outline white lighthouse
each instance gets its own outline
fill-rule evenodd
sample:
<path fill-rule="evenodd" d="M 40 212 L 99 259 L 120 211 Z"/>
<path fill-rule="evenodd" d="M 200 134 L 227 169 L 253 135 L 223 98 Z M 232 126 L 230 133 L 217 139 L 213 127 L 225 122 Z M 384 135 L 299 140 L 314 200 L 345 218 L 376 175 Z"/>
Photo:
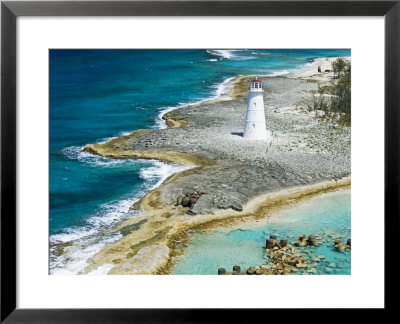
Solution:
<path fill-rule="evenodd" d="M 244 128 L 243 137 L 249 139 L 266 139 L 270 137 L 270 132 L 267 132 L 266 127 L 264 110 L 263 91 L 262 81 L 256 78 L 256 79 L 252 81 L 250 87 Z"/>

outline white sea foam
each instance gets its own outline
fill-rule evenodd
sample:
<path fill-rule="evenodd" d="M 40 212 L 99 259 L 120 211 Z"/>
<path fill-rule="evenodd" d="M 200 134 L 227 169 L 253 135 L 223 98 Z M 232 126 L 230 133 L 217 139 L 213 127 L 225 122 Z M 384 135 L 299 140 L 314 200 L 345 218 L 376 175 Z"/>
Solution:
<path fill-rule="evenodd" d="M 112 227 L 119 222 L 139 214 L 139 211 L 134 212 L 130 211 L 130 207 L 148 192 L 161 185 L 167 178 L 176 173 L 192 167 L 191 165 L 186 165 L 168 164 L 154 160 L 135 160 L 142 163 L 144 162 L 153 164 L 153 166 L 142 168 L 139 172 L 141 178 L 145 180 L 145 185 L 143 189 L 135 192 L 128 198 L 110 202 L 100 205 L 97 212 L 86 221 L 86 225 L 73 227 L 65 229 L 63 233 L 57 234 L 50 236 L 50 243 L 52 247 L 50 250 L 50 273 L 60 275 L 77 274 L 83 271 L 88 265 L 87 261 L 95 254 L 101 250 L 106 245 L 117 241 L 123 236 L 118 232 L 112 232 Z M 64 253 L 59 256 L 55 254 L 56 247 L 60 244 L 68 244 L 72 244 L 64 249 Z M 96 270 L 94 274 L 105 274 L 111 269 L 105 266 Z M 76 158 L 77 155 L 76 150 L 69 149 L 68 152 Z M 132 164 L 135 161 L 130 160 Z"/>
<path fill-rule="evenodd" d="M 88 224 L 92 225 L 97 228 L 104 226 L 109 226 L 114 224 L 125 216 L 126 216 L 129 211 L 131 206 L 139 199 L 144 192 L 137 192 L 131 199 L 127 199 L 116 201 L 110 202 L 102 205 L 98 208 L 102 211 L 101 215 L 93 216 L 87 220 Z"/>
<path fill-rule="evenodd" d="M 262 55 L 267 56 L 271 55 L 271 53 L 265 52 L 251 52 L 251 54 L 256 55 Z"/>
<path fill-rule="evenodd" d="M 231 99 L 228 94 L 232 88 L 234 81 L 236 77 L 229 77 L 222 82 L 215 85 L 212 87 L 215 89 L 212 96 L 201 100 L 189 103 L 184 103 L 171 107 L 167 107 L 161 110 L 159 114 L 157 115 L 154 128 L 165 129 L 167 126 L 162 116 L 171 111 L 181 108 L 199 104 L 209 101 L 216 100 L 229 100 Z M 296 68 L 279 70 L 275 71 L 265 70 L 264 74 L 258 74 L 259 77 L 290 76 L 315 69 L 316 62 L 314 60 L 304 64 Z M 241 60 L 255 59 L 255 57 L 247 56 L 238 56 L 233 54 L 233 52 L 242 51 L 248 51 L 246 50 L 207 50 L 208 53 L 214 55 L 226 58 L 229 58 Z M 255 55 L 271 55 L 271 53 L 265 53 L 251 52 Z M 213 60 L 218 61 L 215 59 L 211 59 L 207 61 Z"/>
<path fill-rule="evenodd" d="M 98 207 L 98 212 L 88 218 L 84 226 L 68 228 L 62 233 L 50 236 L 51 252 L 50 270 L 51 274 L 74 274 L 81 273 L 88 265 L 87 261 L 105 246 L 118 240 L 123 236 L 118 232 L 112 232 L 111 228 L 128 217 L 136 217 L 130 211 L 130 207 L 144 195 L 162 184 L 167 178 L 176 173 L 192 167 L 153 161 L 145 161 L 153 166 L 140 169 L 140 177 L 146 182 L 143 189 L 124 199 L 109 202 Z M 75 159 L 82 163 L 97 167 L 114 167 L 138 163 L 138 160 L 109 159 L 82 151 L 84 146 L 71 146 L 62 150 L 63 154 L 70 159 Z M 193 105 L 212 100 L 229 100 L 228 94 L 233 84 L 235 77 L 231 77 L 213 86 L 214 91 L 211 97 L 188 104 L 181 104 L 175 107 L 168 107 L 161 111 L 156 122 L 156 128 L 166 128 L 162 115 L 172 110 L 182 107 Z M 210 53 L 226 59 L 237 58 L 231 50 L 217 50 Z M 106 264 L 96 269 L 90 274 L 107 274 L 113 265 Z M 59 256 L 54 252 L 59 244 L 72 244 L 64 248 L 64 253 Z M 129 133 L 123 132 L 116 136 L 100 139 L 95 143 L 104 143 L 115 138 Z"/>
<path fill-rule="evenodd" d="M 120 132 L 118 135 L 110 137 L 103 138 L 96 141 L 96 144 L 103 144 L 109 141 L 117 138 L 123 136 L 129 135 L 132 132 L 123 131 L 125 132 Z"/>
<path fill-rule="evenodd" d="M 63 233 L 50 236 L 50 243 L 52 244 L 50 270 L 51 274 L 76 274 L 82 272 L 88 264 L 88 259 L 98 252 L 106 245 L 119 240 L 122 236 L 119 232 L 110 234 L 109 230 L 117 223 L 128 217 L 134 217 L 130 212 L 130 207 L 144 195 L 162 184 L 171 175 L 194 166 L 184 166 L 165 163 L 151 160 L 152 166 L 140 169 L 140 177 L 145 180 L 145 187 L 142 191 L 133 193 L 130 198 L 109 202 L 98 207 L 99 212 L 88 219 L 86 225 L 67 229 Z M 115 167 L 124 164 L 137 163 L 138 160 L 122 160 L 110 159 L 88 153 L 82 152 L 83 146 L 71 146 L 62 150 L 63 154 L 71 159 L 75 159 L 82 163 L 98 167 Z M 165 122 L 161 117 L 166 113 L 175 109 L 217 99 L 224 100 L 229 100 L 228 94 L 233 84 L 235 77 L 231 77 L 213 86 L 214 91 L 211 97 L 195 102 L 165 108 L 158 115 L 155 128 L 166 128 Z M 210 53 L 227 59 L 235 57 L 230 50 L 217 50 Z M 64 249 L 65 253 L 60 256 L 54 254 L 56 246 L 61 243 L 68 243 L 72 244 Z M 90 274 L 107 274 L 113 265 L 105 264 Z M 100 139 L 97 143 L 103 143 L 120 136 L 130 134 L 125 132 L 113 137 Z M 276 71 L 268 76 L 289 74 L 289 70 Z M 299 68 L 309 69 L 313 65 L 312 61 Z"/>
<path fill-rule="evenodd" d="M 234 57 L 233 50 L 207 50 L 208 53 L 212 55 L 214 55 L 228 59 Z"/>
<path fill-rule="evenodd" d="M 50 273 L 56 275 L 70 275 L 82 273 L 88 265 L 87 260 L 101 250 L 105 245 L 110 244 L 120 239 L 123 236 L 120 234 L 115 234 L 99 240 L 93 239 L 93 241 L 89 243 L 86 241 L 84 246 L 79 245 L 80 241 L 64 249 L 64 254 L 58 257 L 50 256 L 51 262 Z M 49 251 L 52 252 L 52 249 Z"/>
<path fill-rule="evenodd" d="M 109 202 L 105 204 L 101 204 L 98 208 L 98 211 L 92 216 L 87 219 L 86 225 L 66 228 L 63 233 L 55 234 L 50 237 L 50 242 L 55 244 L 62 243 L 75 242 L 83 239 L 87 239 L 98 234 L 100 229 L 107 230 L 109 229 L 118 222 L 128 217 L 133 217 L 133 213 L 129 214 L 130 207 L 142 197 L 147 191 L 146 189 L 134 193 L 128 198 Z"/>
<path fill-rule="evenodd" d="M 174 174 L 194 167 L 194 165 L 187 165 L 167 164 L 160 161 L 154 160 L 150 161 L 155 165 L 148 168 L 144 168 L 140 170 L 140 177 L 145 180 L 150 181 L 148 180 L 158 181 L 148 189 L 152 190 L 158 187 L 169 177 Z"/>
<path fill-rule="evenodd" d="M 312 71 L 316 69 L 316 65 L 317 65 L 315 60 L 311 60 L 313 61 L 304 64 L 296 68 L 290 69 L 289 74 L 291 75 L 302 74 L 306 72 Z"/>
<path fill-rule="evenodd" d="M 211 96 L 207 98 L 197 101 L 189 103 L 180 103 L 179 105 L 171 107 L 167 107 L 161 110 L 159 114 L 157 115 L 154 128 L 164 129 L 167 128 L 165 121 L 162 117 L 167 113 L 176 109 L 187 107 L 203 103 L 208 101 L 219 100 L 232 100 L 228 95 L 234 83 L 235 77 L 229 77 L 222 82 L 214 85 L 212 87 L 214 90 Z"/>
<path fill-rule="evenodd" d="M 206 52 L 212 55 L 220 57 L 222 59 L 244 60 L 250 59 L 254 59 L 254 57 L 248 56 L 243 56 L 235 54 L 235 53 L 240 52 L 244 52 L 242 51 L 248 52 L 248 50 L 242 49 L 229 49 L 231 50 L 223 49 L 214 49 L 210 50 L 206 50 L 208 51 Z"/>
<path fill-rule="evenodd" d="M 114 266 L 113 264 L 104 264 L 100 266 L 97 269 L 92 271 L 87 274 L 89 275 L 107 275 L 108 273 Z"/>
<path fill-rule="evenodd" d="M 215 93 L 215 95 L 213 99 L 224 99 L 229 100 L 231 99 L 228 95 L 233 85 L 233 80 L 234 82 L 235 77 L 232 77 L 225 79 L 223 82 L 214 86 L 216 88 Z"/>
<path fill-rule="evenodd" d="M 312 59 L 311 61 L 300 66 L 296 68 L 290 70 L 290 75 L 299 76 L 304 76 L 310 74 L 314 74 L 316 71 L 318 66 L 322 66 L 323 70 L 324 68 L 331 68 L 331 64 L 329 60 L 334 59 L 331 57 L 320 57 L 318 58 Z M 350 56 L 340 56 L 346 59 L 350 59 Z"/>
<path fill-rule="evenodd" d="M 277 76 L 286 75 L 290 73 L 290 71 L 285 69 L 283 70 L 281 70 L 270 72 L 271 73 L 267 76 Z"/>
<path fill-rule="evenodd" d="M 89 228 L 89 226 L 84 226 L 86 227 L 72 228 L 66 228 L 63 233 L 51 235 L 50 240 L 51 243 L 64 243 L 68 242 L 75 241 L 82 238 L 82 237 L 89 236 L 95 234 L 97 230 L 93 228 Z"/>
<path fill-rule="evenodd" d="M 79 162 L 93 166 L 108 167 L 112 167 L 132 164 L 139 160 L 125 159 L 111 159 L 89 153 L 90 152 L 84 152 L 82 151 L 85 146 L 71 146 L 63 149 L 61 151 L 66 157 L 72 160 L 78 160 Z"/>
<path fill-rule="evenodd" d="M 50 250 L 51 255 L 50 274 L 76 274 L 84 270 L 87 265 L 87 260 L 102 249 L 106 245 L 114 242 L 120 239 L 122 235 L 118 233 L 109 233 L 114 225 L 128 217 L 134 217 L 130 207 L 148 192 L 161 185 L 167 178 L 176 173 L 192 167 L 191 165 L 186 165 L 166 164 L 162 162 L 154 160 L 112 159 L 103 157 L 86 152 L 82 152 L 83 146 L 71 146 L 63 149 L 62 152 L 67 158 L 75 160 L 85 164 L 97 167 L 117 167 L 123 165 L 127 165 L 141 163 L 152 164 L 152 166 L 140 169 L 139 174 L 145 182 L 143 189 L 135 192 L 128 198 L 110 202 L 100 205 L 97 212 L 86 221 L 86 225 L 66 228 L 63 233 L 52 235 L 50 238 L 50 242 L 53 247 Z M 59 256 L 54 255 L 57 244 L 72 244 L 64 249 L 65 253 Z M 110 270 L 108 266 L 96 270 L 94 274 L 105 274 Z M 114 138 L 103 139 L 97 142 L 105 142 Z M 118 136 L 127 134 L 123 133 Z"/>
<path fill-rule="evenodd" d="M 155 120 L 155 123 L 154 128 L 163 129 L 167 128 L 167 126 L 165 120 L 162 118 L 164 114 L 165 114 L 176 109 L 180 108 L 191 105 L 189 104 L 181 104 L 181 105 L 170 107 L 164 108 L 160 111 Z"/>
<path fill-rule="evenodd" d="M 242 55 L 236 55 L 235 52 L 239 52 L 244 51 L 240 49 L 238 50 L 207 50 L 208 53 L 216 56 L 221 57 L 221 59 L 241 60 L 247 60 L 256 59 L 256 57 L 247 55 L 246 56 Z M 259 53 L 253 52 L 250 54 L 257 54 Z"/>

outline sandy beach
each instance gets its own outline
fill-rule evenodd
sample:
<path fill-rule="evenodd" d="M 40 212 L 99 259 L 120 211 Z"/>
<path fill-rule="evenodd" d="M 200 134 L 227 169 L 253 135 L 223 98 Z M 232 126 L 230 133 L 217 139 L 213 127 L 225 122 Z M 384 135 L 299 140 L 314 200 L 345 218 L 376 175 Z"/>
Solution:
<path fill-rule="evenodd" d="M 333 58 L 321 58 L 290 74 L 283 76 L 259 76 L 265 84 L 264 100 L 267 129 L 272 130 L 272 140 L 246 140 L 242 136 L 247 100 L 248 82 L 255 76 L 238 76 L 234 82 L 228 100 L 211 101 L 174 110 L 162 115 L 168 128 L 139 130 L 102 144 L 87 145 L 83 151 L 111 158 L 120 159 L 136 158 L 154 159 L 170 163 L 190 165 L 191 168 L 174 175 L 135 204 L 131 210 L 143 210 L 139 217 L 133 217 L 113 230 L 123 232 L 123 238 L 106 246 L 89 260 L 85 274 L 105 265 L 110 265 L 109 274 L 168 274 L 171 267 L 176 245 L 187 241 L 189 232 L 252 221 L 268 217 L 274 210 L 287 206 L 289 200 L 295 203 L 324 192 L 350 186 L 351 164 L 351 127 L 334 125 L 317 117 L 315 111 L 308 111 L 304 104 L 304 99 L 310 97 L 320 84 L 330 83 L 334 73 L 317 73 L 317 67 L 321 65 L 322 71 L 329 68 Z"/>

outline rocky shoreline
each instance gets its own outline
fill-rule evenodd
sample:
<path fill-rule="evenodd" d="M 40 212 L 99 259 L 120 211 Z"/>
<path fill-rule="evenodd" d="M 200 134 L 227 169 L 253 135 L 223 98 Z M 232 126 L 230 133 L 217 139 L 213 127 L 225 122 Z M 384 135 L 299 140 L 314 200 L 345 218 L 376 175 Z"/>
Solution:
<path fill-rule="evenodd" d="M 258 202 L 258 206 L 265 204 L 265 198 L 286 190 L 289 195 L 298 192 L 298 198 L 307 191 L 300 188 L 313 187 L 312 194 L 350 185 L 350 141 L 351 133 L 349 127 L 331 127 L 330 123 L 319 120 L 314 112 L 309 112 L 302 107 L 302 100 L 318 87 L 313 75 L 303 75 L 296 77 L 262 77 L 266 88 L 264 96 L 267 128 L 273 132 L 272 142 L 245 140 L 242 136 L 246 107 L 248 77 L 238 77 L 230 95 L 233 100 L 208 102 L 171 111 L 162 116 L 169 128 L 140 130 L 105 143 L 85 146 L 84 151 L 112 158 L 147 158 L 182 164 L 192 164 L 193 168 L 172 176 L 159 187 L 144 197 L 131 208 L 144 210 L 143 216 L 130 219 L 116 230 L 125 229 L 125 235 L 121 240 L 106 247 L 92 258 L 86 272 L 90 271 L 105 263 L 115 264 L 109 274 L 136 274 L 167 273 L 171 262 L 173 242 L 185 235 L 185 231 L 193 227 L 218 220 L 251 214 L 249 205 L 254 204 L 255 197 L 265 197 Z M 330 74 L 324 74 L 325 82 L 330 79 Z M 138 227 L 133 225 L 142 222 Z"/>
<path fill-rule="evenodd" d="M 265 257 L 268 261 L 264 264 L 255 266 L 249 268 L 245 271 L 241 273 L 241 266 L 234 265 L 232 272 L 227 273 L 225 268 L 218 268 L 218 275 L 276 275 L 287 275 L 292 273 L 303 274 L 317 274 L 317 267 L 324 267 L 324 273 L 332 273 L 338 265 L 326 259 L 324 255 L 313 256 L 310 249 L 305 249 L 299 250 L 299 247 L 317 247 L 321 242 L 325 242 L 330 239 L 319 234 L 306 236 L 304 233 L 292 245 L 288 244 L 288 239 L 282 239 L 278 242 L 276 235 L 271 235 L 266 241 Z M 337 238 L 332 245 L 338 251 L 351 250 L 351 239 L 348 239 L 346 243 L 342 243 L 341 239 Z M 335 236 L 340 238 L 340 235 Z"/>

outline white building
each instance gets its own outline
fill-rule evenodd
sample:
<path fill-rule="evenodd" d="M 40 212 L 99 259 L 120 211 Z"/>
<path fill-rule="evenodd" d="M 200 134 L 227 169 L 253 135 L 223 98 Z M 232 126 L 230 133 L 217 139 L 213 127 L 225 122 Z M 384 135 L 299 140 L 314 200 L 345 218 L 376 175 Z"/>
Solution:
<path fill-rule="evenodd" d="M 257 78 L 251 82 L 249 93 L 247 109 L 244 128 L 243 137 L 249 139 L 267 139 L 271 137 L 270 132 L 266 130 L 265 115 L 264 111 L 263 90 L 262 81 L 257 79 Z"/>

